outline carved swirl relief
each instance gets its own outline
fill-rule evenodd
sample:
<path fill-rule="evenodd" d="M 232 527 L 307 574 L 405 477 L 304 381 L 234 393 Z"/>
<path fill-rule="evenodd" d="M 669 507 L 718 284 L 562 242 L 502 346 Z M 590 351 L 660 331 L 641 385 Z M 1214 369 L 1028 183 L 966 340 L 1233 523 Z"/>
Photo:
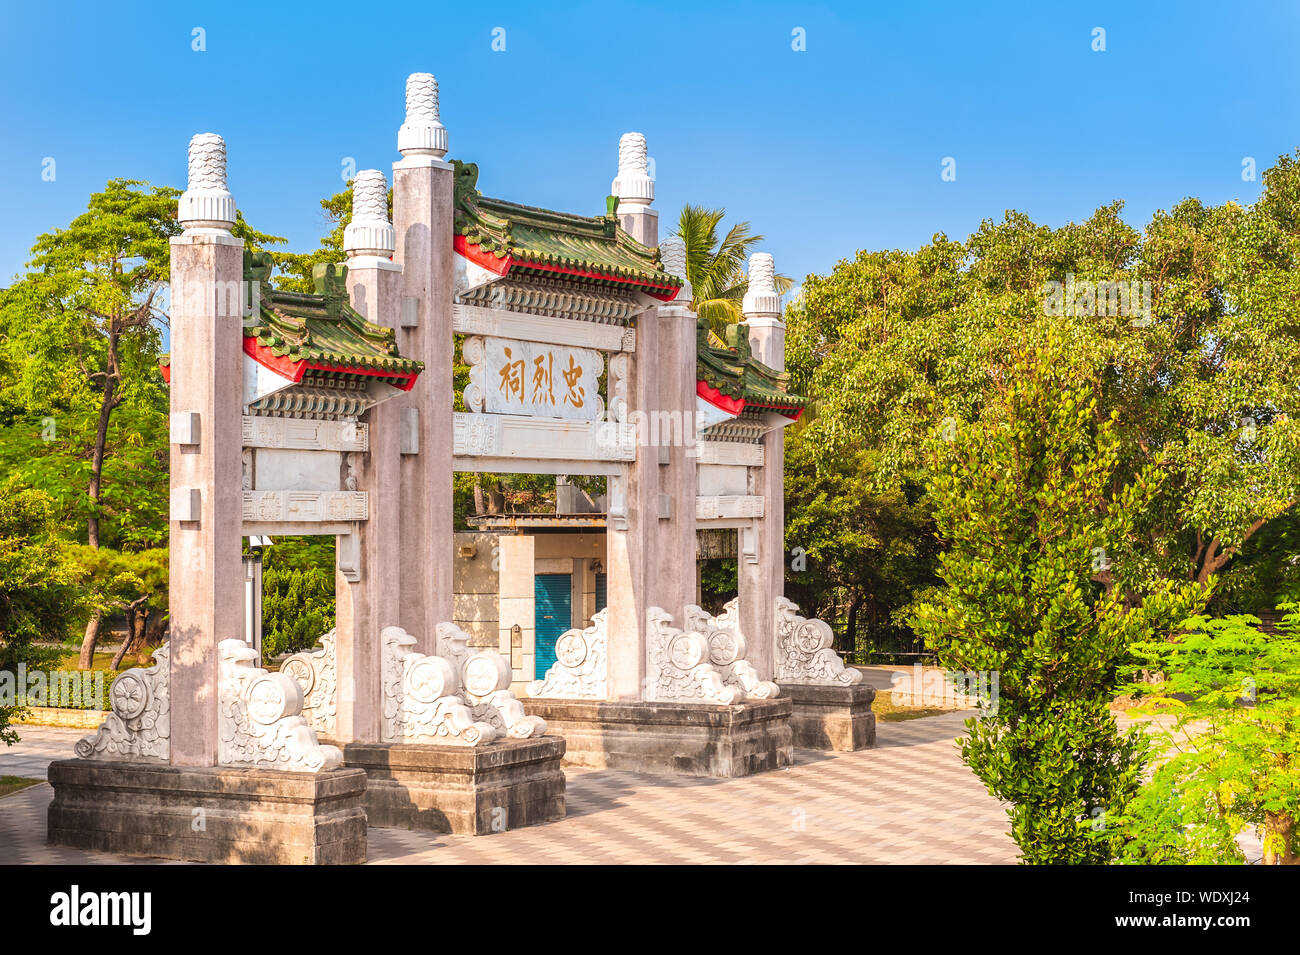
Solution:
<path fill-rule="evenodd" d="M 746 692 L 739 686 L 726 684 L 720 671 L 710 660 L 710 646 L 706 637 L 698 631 L 683 631 L 672 627 L 672 616 L 660 608 L 652 607 L 647 610 L 647 672 L 645 697 L 648 702 L 676 702 L 730 704 L 742 702 Z"/>
<path fill-rule="evenodd" d="M 776 645 L 776 680 L 783 683 L 829 685 L 845 686 L 861 683 L 863 679 L 862 671 L 845 666 L 839 655 L 832 649 L 833 634 L 829 625 L 818 619 L 808 619 L 797 615 L 798 605 L 779 595 L 775 601 Z"/>
<path fill-rule="evenodd" d="M 83 738 L 75 744 L 74 750 L 80 758 L 126 761 L 155 761 L 166 762 L 169 758 L 170 720 L 169 679 L 169 644 L 153 652 L 154 664 L 148 668 L 134 668 L 123 672 L 112 683 L 109 693 L 111 711 L 94 735 Z"/>
<path fill-rule="evenodd" d="M 450 622 L 443 622 L 436 627 L 436 639 L 439 656 L 453 664 L 460 674 L 463 697 L 477 720 L 484 721 L 509 738 L 520 739 L 539 737 L 545 734 L 548 725 L 542 718 L 525 714 L 521 703 L 510 689 L 511 679 L 510 661 L 503 655 L 492 651 L 472 650 L 468 647 L 469 634 Z"/>
<path fill-rule="evenodd" d="M 527 688 L 528 696 L 567 699 L 604 699 L 606 694 L 607 628 L 607 609 L 600 611 L 593 616 L 591 626 L 584 629 L 571 629 L 563 633 L 556 642 L 556 661 L 547 671 L 544 678 L 532 682 Z"/>
<path fill-rule="evenodd" d="M 459 675 L 453 663 L 441 657 L 422 654 L 412 650 L 417 640 L 400 627 L 388 627 L 383 630 L 383 666 L 382 679 L 383 713 L 382 739 L 386 742 L 409 743 L 456 743 L 474 746 L 490 742 L 501 734 L 491 724 L 477 718 L 459 694 Z"/>
<path fill-rule="evenodd" d="M 315 733 L 302 716 L 303 694 L 297 682 L 286 673 L 271 673 L 252 664 L 258 655 L 241 640 L 227 639 L 218 644 L 219 660 L 218 685 L 219 717 L 218 764 L 225 766 L 244 766 L 302 772 L 318 772 L 342 765 L 342 753 L 337 747 L 319 744 Z"/>
<path fill-rule="evenodd" d="M 304 700 L 302 714 L 315 731 L 329 738 L 334 738 L 337 724 L 336 690 L 337 678 L 335 643 L 335 630 L 331 629 L 319 639 L 322 648 L 300 652 L 288 657 L 281 666 L 280 672 L 288 675 L 296 681 L 302 690 Z"/>
<path fill-rule="evenodd" d="M 522 705 L 510 689 L 511 675 L 509 661 L 497 652 L 470 650 L 468 634 L 448 622 L 437 627 L 437 653 L 430 656 L 414 650 L 416 639 L 400 627 L 386 627 L 382 632 L 383 650 L 381 684 L 383 705 L 381 738 L 384 742 L 480 745 L 501 738 L 524 739 L 544 735 L 548 726 L 541 718 L 525 714 Z M 307 697 L 314 726 L 334 732 L 337 686 L 335 663 L 336 647 L 333 630 L 322 639 L 323 648 L 288 658 L 282 669 Z"/>
<path fill-rule="evenodd" d="M 779 688 L 775 682 L 761 680 L 756 670 L 746 659 L 748 647 L 739 625 L 739 598 L 734 598 L 724 605 L 724 612 L 715 618 L 696 605 L 688 605 L 685 610 L 685 625 L 692 630 L 702 633 L 708 642 L 710 662 L 717 668 L 726 684 L 742 689 L 747 697 L 771 700 L 779 695 Z"/>

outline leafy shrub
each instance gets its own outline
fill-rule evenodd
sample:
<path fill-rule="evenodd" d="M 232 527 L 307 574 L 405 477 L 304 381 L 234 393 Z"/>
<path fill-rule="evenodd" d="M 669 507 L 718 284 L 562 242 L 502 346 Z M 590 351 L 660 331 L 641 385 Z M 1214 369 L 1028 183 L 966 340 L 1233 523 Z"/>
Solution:
<path fill-rule="evenodd" d="M 1115 480 L 1119 450 L 1114 417 L 1101 417 L 1085 375 L 1071 370 L 1069 344 L 1052 332 L 1042 344 L 1018 348 L 1003 400 L 972 426 L 951 428 L 934 446 L 936 462 L 929 484 L 939 532 L 948 545 L 939 562 L 944 587 L 935 601 L 920 603 L 914 622 L 945 669 L 998 678 L 998 692 L 980 716 L 967 722 L 970 734 L 962 743 L 962 757 L 992 794 L 1008 802 L 1013 835 L 1025 862 L 1091 864 L 1107 861 L 1107 846 L 1091 836 L 1096 821 L 1119 811 L 1139 788 L 1147 743 L 1140 731 L 1121 732 L 1108 708 L 1132 666 L 1132 648 L 1141 641 L 1158 640 L 1204 604 L 1204 589 L 1193 584 L 1152 586 L 1141 600 L 1115 581 L 1111 561 L 1122 567 L 1134 515 L 1144 512 L 1162 476 L 1152 467 L 1127 486 Z"/>
<path fill-rule="evenodd" d="M 86 602 L 86 594 L 80 585 L 78 572 L 58 535 L 63 528 L 57 523 L 55 503 L 42 491 L 10 485 L 0 489 L 0 683 L 20 692 L 16 678 L 20 664 L 29 670 L 46 668 L 57 661 L 62 651 L 38 647 L 34 641 L 62 641 L 67 635 L 69 619 L 75 618 Z M 7 706 L 0 696 L 0 741 L 11 744 L 18 738 L 6 727 L 19 708 L 16 698 Z"/>
<path fill-rule="evenodd" d="M 1247 829 L 1262 833 L 1266 862 L 1300 864 L 1300 662 L 1300 606 L 1283 605 L 1289 612 L 1275 634 L 1260 632 L 1258 618 L 1242 614 L 1221 618 L 1193 617 L 1172 640 L 1145 642 L 1134 650 L 1152 678 L 1129 688 L 1143 700 L 1142 709 L 1164 716 L 1168 722 L 1153 736 L 1164 758 L 1148 784 L 1119 817 L 1109 821 L 1101 840 L 1109 843 L 1118 861 L 1141 864 L 1217 864 L 1246 862 L 1236 838 Z"/>
<path fill-rule="evenodd" d="M 263 659 L 267 660 L 283 653 L 299 651 L 313 646 L 321 635 L 333 627 L 335 622 L 334 539 L 308 538 L 281 538 L 264 552 L 263 587 Z"/>

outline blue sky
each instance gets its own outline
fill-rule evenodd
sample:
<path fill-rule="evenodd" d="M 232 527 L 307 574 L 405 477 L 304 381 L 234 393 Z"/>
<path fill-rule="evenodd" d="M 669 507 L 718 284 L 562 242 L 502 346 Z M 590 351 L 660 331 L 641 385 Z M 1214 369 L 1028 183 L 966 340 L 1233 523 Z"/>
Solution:
<path fill-rule="evenodd" d="M 657 207 L 667 226 L 685 201 L 723 207 L 763 233 L 780 270 L 799 280 L 865 248 L 916 248 L 940 230 L 958 238 L 1011 207 L 1051 225 L 1086 217 L 1097 205 L 1123 198 L 1133 224 L 1191 194 L 1210 202 L 1255 199 L 1260 182 L 1242 180 L 1242 158 L 1255 157 L 1260 172 L 1300 144 L 1300 5 L 1292 3 L 940 4 L 655 3 L 313 4 L 297 10 L 234 2 L 177 5 L 0 3 L 0 285 L 22 269 L 35 235 L 68 222 L 111 176 L 184 187 L 186 142 L 194 132 L 218 131 L 229 143 L 231 189 L 249 222 L 309 251 L 325 228 L 317 200 L 339 190 L 344 160 L 390 171 L 407 73 L 423 69 L 438 76 L 452 156 L 480 164 L 480 188 L 489 195 L 574 212 L 602 214 L 622 131 L 643 131 L 657 165 Z M 955 159 L 956 180 L 941 181 L 943 158 Z M 495 27 L 505 28 L 505 52 L 491 49 Z M 1095 27 L 1105 28 L 1105 52 L 1092 50 Z M 195 27 L 205 30 L 206 51 L 192 50 Z M 806 51 L 791 49 L 794 29 L 804 30 Z M 53 183 L 41 179 L 47 156 L 55 160 Z"/>

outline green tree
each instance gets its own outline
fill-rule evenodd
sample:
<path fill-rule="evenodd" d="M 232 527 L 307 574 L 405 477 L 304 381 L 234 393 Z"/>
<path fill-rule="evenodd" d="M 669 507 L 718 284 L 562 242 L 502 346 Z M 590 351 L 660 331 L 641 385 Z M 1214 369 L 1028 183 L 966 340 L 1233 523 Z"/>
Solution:
<path fill-rule="evenodd" d="M 283 654 L 312 647 L 321 635 L 334 627 L 335 615 L 334 539 L 330 538 L 302 537 L 276 538 L 275 543 L 264 551 L 263 590 L 263 660 Z"/>
<path fill-rule="evenodd" d="M 1300 864 L 1300 660 L 1300 616 L 1294 603 L 1276 633 L 1261 633 L 1257 617 L 1236 614 L 1223 618 L 1194 617 L 1170 640 L 1144 642 L 1134 649 L 1150 679 L 1133 683 L 1130 689 L 1143 703 L 1132 712 L 1152 714 L 1165 721 L 1152 724 L 1162 761 L 1141 793 L 1100 835 L 1119 861 L 1143 864 L 1243 863 L 1246 859 L 1235 839 L 1247 828 L 1263 833 L 1264 864 Z"/>
<path fill-rule="evenodd" d="M 945 548 L 938 565 L 944 586 L 935 600 L 920 603 L 914 623 L 946 670 L 985 675 L 973 682 L 996 691 L 980 716 L 968 721 L 969 736 L 962 743 L 963 758 L 992 794 L 1010 803 L 1012 834 L 1026 863 L 1095 863 L 1105 861 L 1105 848 L 1090 836 L 1091 821 L 1102 813 L 1116 813 L 1138 789 L 1146 745 L 1140 731 L 1120 732 L 1108 708 L 1124 679 L 1135 643 L 1161 638 L 1204 602 L 1205 587 L 1193 583 L 1152 582 L 1134 607 L 1123 588 L 1098 581 L 1108 564 L 1131 560 L 1135 517 L 1148 508 L 1165 476 L 1151 465 L 1131 483 L 1121 480 L 1117 413 L 1097 420 L 1096 369 L 1077 362 L 1077 341 L 1048 328 L 1033 340 L 1012 349 L 997 401 L 986 403 L 979 421 L 933 438 L 929 493 Z"/>
<path fill-rule="evenodd" d="M 751 232 L 749 222 L 735 223 L 720 239 L 719 232 L 725 209 L 708 209 L 687 204 L 679 214 L 677 235 L 682 238 L 686 248 L 687 276 L 692 285 L 694 296 L 693 308 L 697 314 L 708 319 L 715 332 L 721 333 L 725 325 L 738 323 L 742 319 L 741 305 L 747 286 L 746 268 L 749 254 L 765 237 Z M 775 288 L 782 293 L 787 292 L 793 283 L 787 276 L 777 275 Z"/>
<path fill-rule="evenodd" d="M 72 406 L 96 406 L 85 495 L 87 542 L 92 549 L 101 546 L 102 496 L 105 460 L 113 411 L 130 401 L 138 413 L 165 416 L 166 402 L 156 367 L 169 259 L 169 239 L 181 230 L 175 219 L 178 191 L 169 187 L 149 187 L 138 181 L 116 179 L 90 198 L 87 210 L 64 228 L 39 236 L 33 248 L 32 271 L 5 301 L 4 332 L 18 350 L 26 346 L 43 360 L 17 364 L 20 385 L 30 394 L 38 390 L 41 365 L 51 362 L 62 365 L 63 392 Z M 90 667 L 102 617 L 92 612 L 84 637 L 80 665 Z"/>
<path fill-rule="evenodd" d="M 68 621 L 81 610 L 85 596 L 76 564 L 68 556 L 55 504 L 42 492 L 10 482 L 0 489 L 0 739 L 11 746 L 18 738 L 9 725 L 17 709 L 17 696 L 24 689 L 16 684 L 20 664 L 30 670 L 54 666 L 60 654 L 57 648 L 40 648 L 35 641 L 61 641 L 67 633 Z M 6 684 L 13 680 L 14 698 L 7 699 Z"/>
<path fill-rule="evenodd" d="M 1137 579 L 1222 580 L 1221 602 L 1247 591 L 1230 580 L 1240 569 L 1260 581 L 1282 582 L 1281 561 L 1257 551 L 1253 570 L 1242 559 L 1251 540 L 1288 515 L 1300 496 L 1300 339 L 1292 306 L 1300 291 L 1300 164 L 1286 156 L 1264 175 L 1264 194 L 1254 206 L 1207 207 L 1192 198 L 1156 215 L 1141 233 L 1121 220 L 1119 202 L 1099 209 L 1088 220 L 1051 229 L 1010 211 L 1001 222 L 986 221 L 964 244 L 939 235 L 916 252 L 862 252 L 824 277 L 808 277 L 798 302 L 787 310 L 787 359 L 796 388 L 818 400 L 811 438 L 828 449 L 862 447 L 874 453 L 874 483 L 886 488 L 924 479 L 924 438 L 945 423 L 976 420 L 986 403 L 999 400 L 1010 365 L 1008 342 L 1023 341 L 1044 318 L 1069 333 L 1080 357 L 1101 370 L 1096 396 L 1096 421 L 1114 420 L 1120 479 L 1130 482 L 1157 460 L 1167 477 L 1134 528 L 1140 540 L 1129 572 Z"/>
<path fill-rule="evenodd" d="M 50 489 L 60 501 L 80 512 L 87 545 L 132 549 L 157 545 L 166 536 L 167 394 L 157 367 L 166 323 L 171 237 L 181 232 L 175 219 L 179 190 L 116 178 L 89 198 L 87 210 L 65 227 L 37 237 L 28 275 L 0 296 L 0 413 L 7 461 L 31 483 Z M 103 614 L 94 609 L 86 625 L 79 662 L 84 669 L 91 665 Z M 284 241 L 250 228 L 239 215 L 233 232 L 251 246 Z"/>
<path fill-rule="evenodd" d="M 913 639 L 904 609 L 938 581 L 933 572 L 938 549 L 931 515 L 921 487 L 909 485 L 883 491 L 874 485 L 871 454 L 859 449 L 825 449 L 808 436 L 814 432 L 797 424 L 788 430 L 785 457 L 786 481 L 786 549 L 789 555 L 786 591 L 806 613 L 844 625 L 835 629 L 843 635 L 841 650 L 910 651 Z"/>
<path fill-rule="evenodd" d="M 89 599 L 94 612 L 103 618 L 122 613 L 128 630 L 111 663 L 111 670 L 119 670 L 126 655 L 161 643 L 168 618 L 167 609 L 169 562 L 167 547 L 134 551 L 76 545 L 70 548 L 70 555 L 80 568 L 87 583 Z"/>

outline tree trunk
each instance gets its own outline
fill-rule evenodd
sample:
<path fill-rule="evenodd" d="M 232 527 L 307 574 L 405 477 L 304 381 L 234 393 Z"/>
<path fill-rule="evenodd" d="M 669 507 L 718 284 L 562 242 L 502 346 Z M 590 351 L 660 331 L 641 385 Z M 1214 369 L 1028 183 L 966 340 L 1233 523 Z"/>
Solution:
<path fill-rule="evenodd" d="M 78 667 L 82 670 L 88 670 L 92 668 L 93 662 L 93 657 L 96 647 L 100 621 L 99 614 L 94 614 L 87 623 L 79 656 Z"/>
<path fill-rule="evenodd" d="M 95 441 L 92 453 L 92 468 L 88 490 L 90 509 L 88 517 L 88 546 L 98 549 L 100 545 L 100 530 L 98 514 L 108 427 L 112 410 L 116 403 L 115 390 L 117 367 L 117 347 L 118 335 L 115 327 L 109 335 L 108 371 L 105 376 L 104 393 L 98 418 Z M 97 613 L 87 623 L 79 656 L 79 668 L 85 670 L 92 668 L 101 619 Z"/>
<path fill-rule="evenodd" d="M 134 644 L 136 640 L 136 632 L 137 628 L 133 615 L 128 616 L 128 633 L 124 638 L 113 659 L 110 667 L 115 671 L 120 668 L 121 663 L 128 651 Z"/>
<path fill-rule="evenodd" d="M 861 604 L 861 596 L 855 595 L 851 601 L 848 613 L 846 638 L 848 645 L 846 649 L 849 653 L 856 652 L 858 647 L 857 630 L 858 615 Z"/>
<path fill-rule="evenodd" d="M 143 646 L 148 647 L 160 645 L 164 641 L 169 620 L 169 616 L 160 610 L 150 612 L 144 633 Z"/>
<path fill-rule="evenodd" d="M 147 616 L 147 604 L 148 596 L 139 598 L 128 607 L 126 612 L 128 631 L 112 662 L 112 669 L 117 670 L 126 654 L 139 647 L 144 635 Z"/>
<path fill-rule="evenodd" d="M 115 389 L 115 379 L 111 371 L 105 380 L 104 393 L 98 418 L 95 441 L 92 452 L 92 467 L 88 492 L 91 508 L 88 520 L 88 545 L 97 549 L 100 545 L 100 530 L 97 510 L 99 505 L 102 481 L 102 475 L 108 430 L 112 411 L 116 404 Z M 116 336 L 110 334 L 110 369 L 116 366 Z"/>
<path fill-rule="evenodd" d="M 1295 818 L 1287 813 L 1266 812 L 1265 817 L 1265 832 L 1263 865 L 1300 865 L 1300 858 L 1295 851 Z M 1276 843 L 1280 843 L 1280 851 L 1278 851 Z"/>

